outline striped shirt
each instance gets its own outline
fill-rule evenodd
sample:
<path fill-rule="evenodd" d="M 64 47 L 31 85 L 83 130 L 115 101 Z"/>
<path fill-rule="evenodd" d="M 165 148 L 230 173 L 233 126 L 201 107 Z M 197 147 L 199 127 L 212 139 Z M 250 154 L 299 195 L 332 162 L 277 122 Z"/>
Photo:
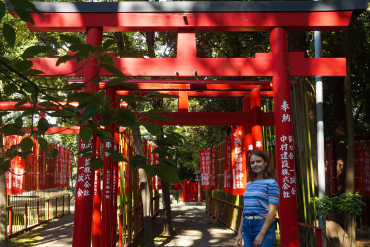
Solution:
<path fill-rule="evenodd" d="M 243 196 L 244 202 L 244 206 L 243 215 L 258 215 L 266 217 L 269 210 L 269 205 L 270 203 L 278 205 L 279 201 L 280 191 L 278 184 L 274 179 L 271 178 L 267 179 L 257 179 L 253 182 L 247 182 L 246 190 Z"/>

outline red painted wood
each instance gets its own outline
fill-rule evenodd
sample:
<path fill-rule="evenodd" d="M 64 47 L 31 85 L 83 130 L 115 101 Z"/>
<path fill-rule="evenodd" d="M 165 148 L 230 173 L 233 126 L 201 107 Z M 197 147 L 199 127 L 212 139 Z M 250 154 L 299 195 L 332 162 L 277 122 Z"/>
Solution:
<path fill-rule="evenodd" d="M 79 130 L 80 130 L 79 126 L 71 126 L 67 127 L 51 127 L 44 133 L 49 134 L 79 134 Z M 21 130 L 26 133 L 30 133 L 31 131 L 31 127 L 23 127 Z M 32 128 L 35 130 L 37 130 L 37 128 Z"/>
<path fill-rule="evenodd" d="M 245 143 L 246 155 L 250 155 L 249 154 L 253 149 L 253 142 L 252 133 L 251 122 L 246 122 L 244 126 L 245 136 Z M 248 95 L 244 97 L 242 101 L 243 103 L 243 112 L 247 112 L 247 113 L 251 114 L 251 99 L 250 95 Z"/>
<path fill-rule="evenodd" d="M 263 138 L 262 134 L 261 117 L 261 108 L 260 91 L 257 89 L 255 89 L 251 91 L 251 126 L 252 132 L 253 150 L 263 150 Z"/>
<path fill-rule="evenodd" d="M 299 247 L 299 242 L 298 219 L 295 180 L 294 155 L 292 116 L 289 77 L 288 70 L 288 65 L 286 61 L 287 47 L 287 31 L 281 27 L 277 27 L 272 30 L 270 35 L 271 41 L 271 49 L 273 57 L 273 61 L 274 71 L 273 78 L 275 129 L 277 180 L 279 184 L 281 193 L 279 207 L 280 224 L 281 234 L 281 246 L 288 247 Z"/>
<path fill-rule="evenodd" d="M 193 71 L 197 71 L 197 76 L 272 76 L 272 58 L 268 56 L 264 57 L 248 58 L 114 58 L 114 66 L 123 72 L 127 76 L 172 76 L 188 77 L 195 76 Z M 345 58 L 304 58 L 289 55 L 289 70 L 291 76 L 346 76 L 343 70 L 345 67 Z M 81 69 L 83 62 L 76 64 L 74 60 L 55 66 L 58 58 L 36 58 L 30 59 L 33 63 L 32 69 L 37 69 L 44 72 L 43 76 L 82 76 L 84 69 Z M 113 76 L 104 69 L 100 71 L 100 76 Z"/>
<path fill-rule="evenodd" d="M 340 12 L 260 12 L 238 13 L 225 12 L 223 13 L 187 13 L 188 24 L 184 22 L 183 13 L 43 13 L 42 17 L 34 13 L 30 13 L 35 22 L 35 25 L 27 23 L 28 28 L 34 32 L 85 32 L 85 27 L 103 27 L 104 32 L 150 31 L 177 31 L 182 28 L 192 28 L 198 31 L 268 31 L 275 27 L 280 26 L 285 27 L 290 31 L 306 31 L 311 30 L 324 31 L 328 30 L 332 31 L 341 30 L 348 26 L 352 11 L 344 11 Z M 12 12 L 13 16 L 16 13 Z"/>
<path fill-rule="evenodd" d="M 188 92 L 181 91 L 179 92 L 178 105 L 178 112 L 188 112 Z"/>
<path fill-rule="evenodd" d="M 137 86 L 142 90 L 151 90 L 156 91 L 160 90 L 177 91 L 197 91 L 220 90 L 247 90 L 249 91 L 255 88 L 262 90 L 267 90 L 272 91 L 272 86 L 268 85 L 257 85 L 259 84 L 251 85 L 244 85 L 222 84 L 209 85 L 205 84 L 203 85 L 197 84 L 159 84 L 155 83 L 151 84 L 147 83 L 143 84 L 138 82 Z M 134 89 L 121 85 L 117 85 L 112 87 L 117 90 L 122 90 L 133 91 Z M 100 88 L 104 88 L 104 84 L 100 84 Z"/>
<path fill-rule="evenodd" d="M 113 192 L 115 175 L 113 160 L 109 157 L 107 152 L 104 152 L 103 182 L 102 205 L 102 214 L 101 237 L 101 247 L 108 247 L 112 246 L 115 242 L 114 231 L 114 227 L 116 216 L 116 211 L 114 211 L 114 208 L 116 197 Z M 110 97 L 110 103 L 113 104 L 116 100 L 114 89 L 108 88 L 106 97 Z M 112 148 L 116 149 L 117 144 L 110 140 L 104 142 L 104 150 Z M 106 128 L 110 131 L 114 131 L 115 127 L 112 123 L 112 125 Z"/>
<path fill-rule="evenodd" d="M 138 79 L 132 80 L 130 79 L 124 82 L 127 83 L 140 85 L 149 84 L 155 84 L 159 85 L 168 84 L 173 84 L 177 85 L 179 84 L 198 85 L 202 86 L 207 85 L 216 85 L 220 84 L 231 85 L 244 85 L 242 86 L 249 85 L 253 85 L 272 86 L 272 82 L 270 81 L 250 81 L 240 80 L 242 81 L 232 80 L 157 80 L 149 79 L 151 80 L 143 79 L 142 80 Z M 70 83 L 82 83 L 82 79 L 68 79 L 69 84 Z M 103 88 L 105 84 L 105 83 L 109 81 L 109 79 L 104 79 L 106 80 L 102 80 L 99 84 L 99 87 Z M 256 57 L 257 55 L 259 53 L 256 53 Z"/>
<path fill-rule="evenodd" d="M 245 122 L 250 121 L 251 116 L 249 113 L 237 112 L 190 112 L 186 113 L 178 112 L 173 112 L 171 113 L 164 113 L 160 114 L 172 118 L 172 120 L 167 120 L 163 121 L 161 120 L 157 120 L 157 125 L 178 125 L 201 126 L 211 125 L 220 126 L 243 126 Z M 273 126 L 274 124 L 273 113 L 261 113 L 261 124 L 264 126 Z M 151 119 L 144 117 L 139 114 L 141 121 L 152 121 Z"/>
<path fill-rule="evenodd" d="M 178 34 L 177 53 L 177 58 L 196 58 L 196 45 L 195 30 L 193 29 L 180 29 L 179 31 L 178 29 Z"/>
<path fill-rule="evenodd" d="M 242 98 L 246 96 L 246 95 L 250 95 L 250 92 L 246 91 L 208 91 L 200 92 L 188 91 L 188 98 Z M 157 91 L 157 92 L 170 95 L 173 95 L 174 98 L 178 97 L 179 93 L 180 92 L 174 91 Z M 126 91 L 116 91 L 117 95 L 121 95 L 138 94 L 138 92 Z M 262 91 L 261 93 L 261 97 L 272 97 L 273 95 L 272 91 Z M 143 95 L 147 95 L 148 94 L 153 92 L 151 91 L 141 91 L 139 92 Z"/>
<path fill-rule="evenodd" d="M 101 169 L 99 169 L 95 171 L 94 187 L 94 196 L 93 215 L 92 236 L 92 247 L 100 247 L 101 224 L 101 200 L 102 198 L 100 185 L 101 183 Z M 101 148 L 100 149 L 101 144 L 100 139 L 101 138 L 97 137 L 97 142 L 96 149 L 98 154 L 100 154 Z"/>
<path fill-rule="evenodd" d="M 250 113 L 246 112 L 180 112 L 173 112 L 169 113 L 160 113 L 160 115 L 164 115 L 171 118 L 171 120 L 157 120 L 157 125 L 164 125 L 197 126 L 240 126 L 250 121 L 251 117 Z M 60 133 L 67 134 L 78 134 L 80 126 L 72 126 L 70 127 L 52 127 L 45 133 L 50 134 Z M 265 113 L 261 112 L 261 126 L 274 126 L 274 113 Z M 141 121 L 154 121 L 149 118 L 144 117 L 142 114 L 138 114 L 138 117 L 140 117 Z M 30 127 L 25 127 L 21 130 L 25 132 L 30 132 Z M 35 130 L 38 128 L 34 128 Z"/>
<path fill-rule="evenodd" d="M 95 171 L 90 169 L 89 162 L 90 158 L 81 158 L 78 155 L 78 167 L 77 178 L 82 177 L 85 179 L 77 180 L 76 187 L 76 198 L 73 236 L 73 247 L 91 247 L 92 224 L 93 204 L 94 185 L 93 184 Z M 88 87 L 83 89 L 83 91 L 93 93 L 97 91 L 98 87 L 94 85 L 90 80 L 97 76 L 98 68 L 96 61 L 92 60 L 89 64 L 85 66 L 84 73 L 84 81 Z M 102 28 L 97 28 L 87 28 L 86 33 L 86 43 L 95 46 L 101 45 L 103 32 Z M 78 151 L 80 151 L 86 147 L 86 145 L 79 137 L 79 144 Z M 96 137 L 95 135 L 87 146 L 96 147 Z"/>

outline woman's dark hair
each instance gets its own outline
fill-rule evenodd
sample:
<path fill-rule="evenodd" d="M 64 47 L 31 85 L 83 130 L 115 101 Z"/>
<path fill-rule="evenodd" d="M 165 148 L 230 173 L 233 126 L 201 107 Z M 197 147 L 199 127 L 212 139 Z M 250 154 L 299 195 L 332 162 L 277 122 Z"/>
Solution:
<path fill-rule="evenodd" d="M 275 173 L 274 169 L 271 165 L 270 159 L 269 158 L 266 153 L 260 150 L 254 150 L 249 154 L 248 165 L 248 180 L 252 181 L 253 182 L 256 178 L 256 174 L 252 171 L 250 163 L 250 159 L 252 155 L 254 155 L 263 158 L 263 159 L 267 164 L 263 173 L 262 176 L 263 179 L 272 178 L 276 179 L 275 178 Z"/>

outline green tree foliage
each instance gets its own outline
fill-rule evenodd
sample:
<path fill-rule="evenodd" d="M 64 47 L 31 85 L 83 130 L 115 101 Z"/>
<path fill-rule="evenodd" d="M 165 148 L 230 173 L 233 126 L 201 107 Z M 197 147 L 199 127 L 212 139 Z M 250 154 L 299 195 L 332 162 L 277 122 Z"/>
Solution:
<path fill-rule="evenodd" d="M 27 59 L 41 56 L 52 57 L 59 57 L 57 65 L 74 59 L 86 63 L 93 55 L 99 64 L 99 68 L 103 68 L 113 74 L 115 78 L 110 78 L 106 86 L 123 85 L 138 90 L 137 86 L 125 83 L 127 77 L 114 67 L 112 57 L 105 53 L 114 52 L 117 57 L 138 55 L 126 51 L 119 52 L 115 41 L 109 37 L 104 40 L 102 45 L 97 47 L 84 43 L 82 34 L 36 34 L 30 33 L 23 23 L 25 21 L 33 23 L 32 19 L 25 8 L 29 9 L 41 15 L 31 2 L 24 0 L 20 1 L 10 1 L 17 13 L 21 18 L 22 22 L 14 18 L 7 12 L 5 4 L 0 1 L 0 14 L 2 25 L 3 38 L 7 46 L 1 50 L 0 64 L 2 91 L 2 100 L 18 100 L 17 107 L 31 102 L 33 108 L 24 111 L 11 121 L 7 122 L 0 130 L 5 135 L 25 135 L 21 128 L 27 126 L 31 127 L 31 136 L 36 136 L 44 152 L 57 154 L 57 150 L 50 150 L 44 133 L 51 127 L 58 124 L 80 126 L 80 136 L 83 141 L 88 142 L 94 133 L 103 140 L 112 140 L 112 132 L 100 128 L 100 126 L 108 126 L 112 123 L 117 123 L 118 126 L 133 128 L 140 125 L 140 121 L 134 113 L 139 102 L 147 102 L 152 97 L 163 97 L 158 92 L 144 96 L 140 95 L 134 95 L 122 96 L 119 100 L 128 102 L 132 110 L 122 109 L 113 109 L 109 103 L 110 98 L 106 97 L 105 90 L 93 94 L 77 91 L 87 86 L 83 84 L 68 84 L 65 79 L 61 79 L 65 83 L 58 83 L 60 79 L 55 80 L 37 77 L 28 77 L 34 75 L 42 75 L 43 71 L 30 70 L 33 63 Z M 175 171 L 171 168 L 171 161 L 164 159 L 160 164 L 148 169 L 150 176 L 159 175 L 163 180 L 171 182 L 178 181 Z M 7 170 L 9 159 L 19 156 L 26 158 L 30 151 L 20 144 L 12 147 L 2 160 L 1 167 L 2 173 Z M 153 120 L 154 123 L 146 121 L 142 123 L 150 134 L 160 139 L 160 133 L 155 123 L 156 119 L 164 118 L 160 115 L 148 112 L 142 116 Z M 164 139 L 176 146 L 182 144 L 182 139 L 178 134 L 171 132 L 166 132 Z M 126 160 L 121 153 L 111 150 L 107 150 L 113 160 L 119 161 Z M 101 168 L 104 163 L 100 156 L 92 160 L 92 167 L 96 169 Z M 85 157 L 95 156 L 95 150 L 83 150 L 81 154 Z M 131 161 L 131 165 L 137 165 L 136 161 L 144 157 L 135 156 Z M 45 111 L 43 107 L 55 107 L 55 111 Z M 31 39 L 19 39 L 25 32 Z M 105 78 L 98 78 L 92 81 L 95 85 Z M 74 106 L 70 102 L 78 102 L 79 106 Z M 7 116 L 10 112 L 3 112 L 1 116 Z M 67 102 L 64 106 L 58 102 Z M 73 50 L 73 54 L 67 53 Z M 55 119 L 52 124 L 51 118 Z M 41 119 L 37 120 L 40 115 Z"/>

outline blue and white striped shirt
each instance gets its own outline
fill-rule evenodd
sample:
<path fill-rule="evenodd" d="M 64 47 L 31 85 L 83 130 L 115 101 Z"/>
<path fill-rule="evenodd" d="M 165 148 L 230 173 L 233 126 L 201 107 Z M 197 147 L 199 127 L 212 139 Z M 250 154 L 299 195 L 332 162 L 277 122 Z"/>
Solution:
<path fill-rule="evenodd" d="M 257 179 L 253 182 L 247 182 L 246 190 L 243 196 L 244 206 L 243 215 L 258 215 L 266 217 L 269 210 L 269 205 L 270 203 L 278 205 L 279 201 L 280 194 L 280 190 L 277 182 L 274 179 L 271 178 L 267 179 Z"/>

